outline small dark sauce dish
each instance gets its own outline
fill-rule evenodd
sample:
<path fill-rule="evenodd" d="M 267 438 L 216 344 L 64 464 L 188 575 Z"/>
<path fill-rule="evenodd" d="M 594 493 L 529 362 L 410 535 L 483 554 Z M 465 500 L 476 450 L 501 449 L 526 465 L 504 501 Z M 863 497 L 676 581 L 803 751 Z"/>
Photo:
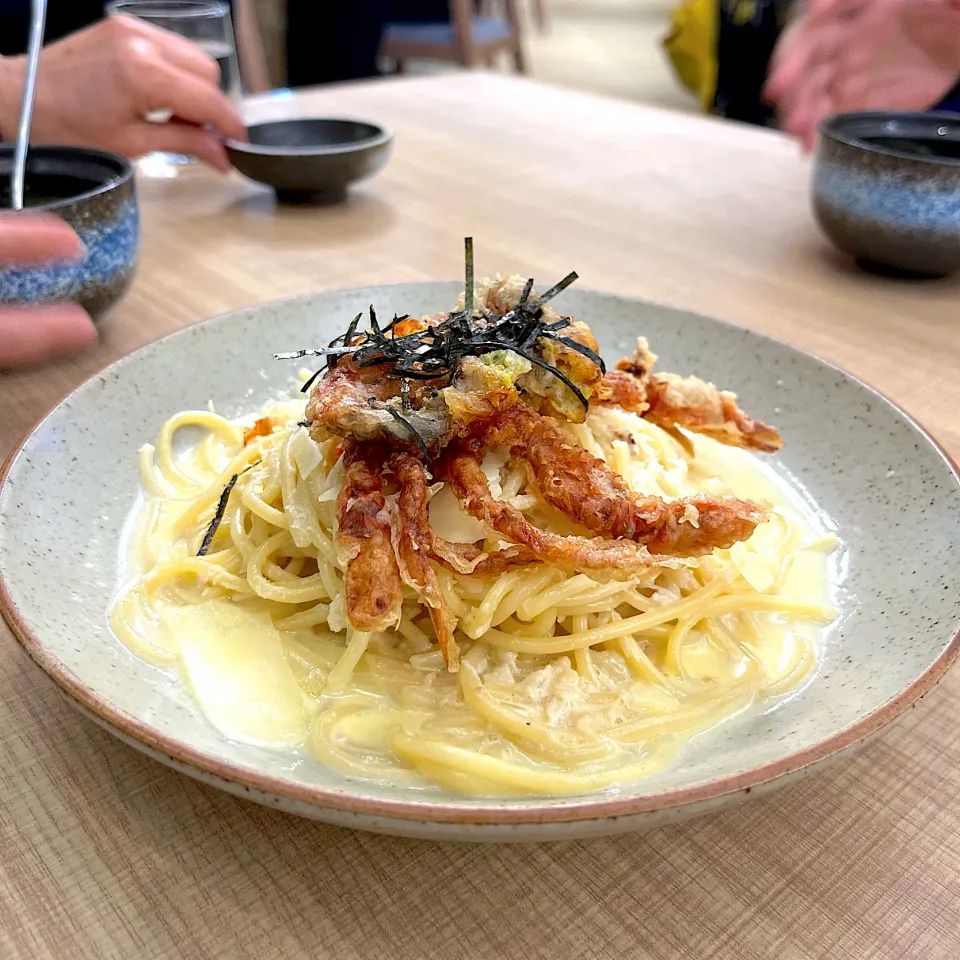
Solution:
<path fill-rule="evenodd" d="M 350 184 L 374 176 L 386 165 L 394 136 L 387 129 L 372 123 L 357 120 L 312 118 L 277 121 L 254 125 L 248 128 L 249 143 L 230 140 L 225 145 L 230 161 L 244 176 L 273 188 L 281 202 L 327 204 L 344 201 Z"/>
<path fill-rule="evenodd" d="M 25 210 L 55 213 L 75 229 L 86 247 L 86 255 L 78 262 L 0 269 L 0 304 L 22 304 L 70 300 L 77 302 L 96 320 L 124 296 L 135 272 L 139 249 L 139 210 L 132 166 L 125 158 L 101 151 L 79 147 L 32 145 L 28 152 L 24 190 Z M 14 149 L 12 144 L 0 144 L 0 207 L 10 210 L 10 178 Z"/>
<path fill-rule="evenodd" d="M 907 113 L 885 112 L 841 114 L 822 123 L 813 179 L 813 200 L 816 217 L 825 233 L 840 250 L 852 256 L 866 269 L 908 277 L 941 277 L 960 269 L 960 115 L 945 113 Z"/>

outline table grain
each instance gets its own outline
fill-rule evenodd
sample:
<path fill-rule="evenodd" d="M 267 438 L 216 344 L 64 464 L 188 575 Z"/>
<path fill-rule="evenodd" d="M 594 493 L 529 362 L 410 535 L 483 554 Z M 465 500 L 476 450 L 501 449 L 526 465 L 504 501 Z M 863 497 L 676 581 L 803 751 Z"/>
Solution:
<path fill-rule="evenodd" d="M 616 958 L 775 960 L 854 958 L 953 960 L 960 954 L 960 675 L 956 670 L 895 727 L 858 754 L 765 800 L 644 835 L 544 845 L 468 846 L 376 837 L 296 819 L 222 794 L 150 761 L 74 713 L 0 626 L 0 956 L 6 960 L 128 960 L 159 957 L 218 958 Z M 956 281 L 902 282 L 858 273 L 828 249 L 811 220 L 808 197 L 809 165 L 794 144 L 776 133 L 553 89 L 513 78 L 472 74 L 375 82 L 251 100 L 249 118 L 320 114 L 369 116 L 397 130 L 395 155 L 384 173 L 336 208 L 279 208 L 268 191 L 240 179 L 194 169 L 178 180 L 142 182 L 143 248 L 139 274 L 129 296 L 104 323 L 98 347 L 74 361 L 0 377 L 0 454 L 4 455 L 46 409 L 105 364 L 149 341 L 220 312 L 321 288 L 459 276 L 463 235 L 475 236 L 480 271 L 503 269 L 549 278 L 577 268 L 584 286 L 632 294 L 712 314 L 804 347 L 862 377 L 894 398 L 960 457 L 960 286 Z"/>

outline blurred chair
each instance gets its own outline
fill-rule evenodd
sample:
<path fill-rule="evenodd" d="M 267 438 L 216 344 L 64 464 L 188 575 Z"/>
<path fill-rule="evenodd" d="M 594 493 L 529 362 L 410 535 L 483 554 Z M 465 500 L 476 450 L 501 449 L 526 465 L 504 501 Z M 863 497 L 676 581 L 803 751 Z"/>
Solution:
<path fill-rule="evenodd" d="M 394 62 L 397 72 L 402 72 L 408 59 L 430 59 L 454 62 L 469 68 L 483 64 L 492 65 L 495 56 L 503 51 L 511 54 L 518 72 L 527 72 L 521 34 L 517 0 L 502 0 L 503 16 L 475 16 L 474 0 L 449 0 L 450 21 L 435 23 L 390 23 L 386 25 L 380 48 L 381 56 Z"/>
<path fill-rule="evenodd" d="M 270 89 L 281 88 L 286 85 L 286 36 L 288 0 L 253 0 L 256 22 L 263 49 L 268 76 Z"/>
<path fill-rule="evenodd" d="M 547 0 L 531 0 L 532 14 L 533 21 L 541 33 L 545 33 L 548 27 L 547 6 Z M 477 0 L 477 6 L 483 15 L 492 15 L 490 11 L 496 6 L 496 0 Z"/>
<path fill-rule="evenodd" d="M 534 21 L 538 29 L 541 33 L 546 32 L 548 24 L 547 17 L 547 0 L 531 0 L 531 4 L 533 8 Z"/>
<path fill-rule="evenodd" d="M 235 20 L 234 28 L 237 39 L 237 54 L 242 83 L 248 93 L 260 93 L 271 89 L 270 75 L 267 64 L 262 34 L 258 18 L 255 0 L 232 0 Z"/>

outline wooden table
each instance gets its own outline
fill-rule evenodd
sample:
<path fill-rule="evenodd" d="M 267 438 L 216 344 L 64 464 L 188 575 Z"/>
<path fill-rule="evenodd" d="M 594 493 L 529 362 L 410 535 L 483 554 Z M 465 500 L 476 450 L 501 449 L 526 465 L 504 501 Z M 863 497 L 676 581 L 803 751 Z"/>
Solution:
<path fill-rule="evenodd" d="M 77 716 L 32 667 L 4 627 L 0 642 L 0 957 L 9 960 L 144 958 L 440 957 L 551 958 L 952 958 L 960 955 L 960 675 L 957 670 L 904 721 L 854 758 L 761 802 L 647 835 L 560 845 L 474 847 L 388 839 L 306 822 L 223 795 L 154 763 Z M 132 293 L 108 321 L 96 351 L 57 368 L 6 375 L 0 383 L 0 441 L 3 454 L 46 408 L 92 372 L 144 342 L 221 311 L 323 287 L 458 276 L 464 234 L 476 236 L 480 267 L 554 277 L 575 266 L 588 286 L 640 295 L 715 314 L 795 342 L 857 373 L 902 403 L 960 457 L 960 287 L 956 282 L 898 283 L 853 272 L 828 250 L 811 221 L 807 198 L 809 167 L 794 144 L 773 133 L 572 94 L 510 79 L 468 75 L 360 85 L 250 105 L 255 116 L 324 112 L 369 115 L 397 128 L 396 153 L 388 169 L 339 209 L 277 209 L 270 195 L 238 179 L 197 172 L 180 181 L 145 183 L 142 267 Z"/>

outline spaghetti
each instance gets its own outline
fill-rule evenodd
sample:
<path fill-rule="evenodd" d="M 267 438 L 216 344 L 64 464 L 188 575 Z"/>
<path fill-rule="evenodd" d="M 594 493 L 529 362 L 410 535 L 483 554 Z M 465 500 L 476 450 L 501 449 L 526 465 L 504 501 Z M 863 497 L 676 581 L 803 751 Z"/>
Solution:
<path fill-rule="evenodd" d="M 307 749 L 325 765 L 350 777 L 420 789 L 442 788 L 475 795 L 574 794 L 607 789 L 650 775 L 672 763 L 693 737 L 744 711 L 767 708 L 805 683 L 816 671 L 818 626 L 834 615 L 825 603 L 830 539 L 811 525 L 746 452 L 661 427 L 618 406 L 592 406 L 583 423 L 559 422 L 568 442 L 605 462 L 633 492 L 672 501 L 697 494 L 750 496 L 773 505 L 768 518 L 749 539 L 698 557 L 657 558 L 639 572 L 572 570 L 541 561 L 482 575 L 431 565 L 447 612 L 456 624 L 459 671 L 447 670 L 429 609 L 413 587 L 404 583 L 398 623 L 381 630 L 351 627 L 344 604 L 345 561 L 337 541 L 337 503 L 345 471 L 339 437 L 318 441 L 303 425 L 304 401 L 274 404 L 253 421 L 231 421 L 207 410 L 178 413 L 164 425 L 155 444 L 142 448 L 139 467 L 144 496 L 136 516 L 130 559 L 138 574 L 119 594 L 109 616 L 114 632 L 131 650 L 153 663 L 177 666 L 205 713 L 226 735 L 293 750 Z M 515 509 L 537 529 L 567 537 L 582 531 L 544 498 L 527 465 L 492 445 L 481 461 L 493 497 Z M 505 547 L 502 535 L 463 510 L 448 484 L 432 484 L 429 508 L 430 525 L 445 541 L 493 554 Z M 175 453 L 177 434 L 188 428 L 203 435 L 186 453 Z M 384 494 L 387 509 L 398 495 L 387 478 Z"/>

